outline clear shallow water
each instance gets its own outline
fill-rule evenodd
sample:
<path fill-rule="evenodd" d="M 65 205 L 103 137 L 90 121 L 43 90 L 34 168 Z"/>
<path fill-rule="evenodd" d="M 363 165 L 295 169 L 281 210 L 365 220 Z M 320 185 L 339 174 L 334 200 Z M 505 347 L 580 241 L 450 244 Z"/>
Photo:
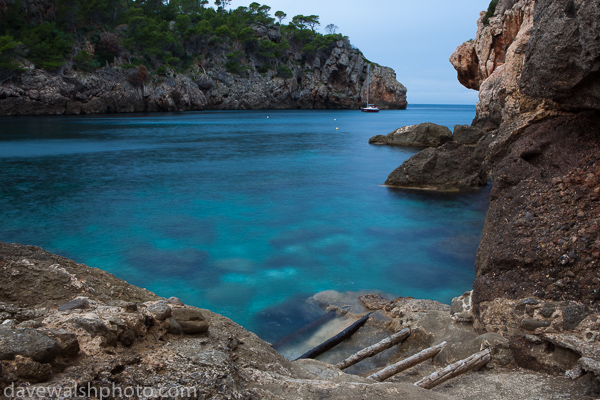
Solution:
<path fill-rule="evenodd" d="M 487 208 L 488 191 L 457 194 L 438 194 L 390 189 L 381 186 L 389 173 L 417 150 L 367 145 L 369 136 L 387 133 L 401 126 L 429 121 L 449 126 L 470 123 L 476 111 L 473 106 L 411 106 L 405 110 L 366 114 L 355 111 L 256 111 L 66 117 L 1 118 L 0 139 L 0 239 L 4 241 L 35 245 L 112 273 L 136 285 L 145 287 L 163 296 L 179 296 L 184 302 L 224 314 L 267 340 L 276 341 L 307 322 L 298 310 L 303 299 L 319 291 L 332 289 L 340 291 L 377 290 L 397 296 L 414 296 L 447 302 L 472 286 L 474 258 Z"/>

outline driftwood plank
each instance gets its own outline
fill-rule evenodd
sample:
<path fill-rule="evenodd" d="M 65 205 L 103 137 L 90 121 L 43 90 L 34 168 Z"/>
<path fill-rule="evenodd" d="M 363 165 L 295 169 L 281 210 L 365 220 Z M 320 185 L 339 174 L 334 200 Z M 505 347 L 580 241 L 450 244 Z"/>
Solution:
<path fill-rule="evenodd" d="M 296 360 L 308 358 L 315 358 L 334 347 L 343 341 L 351 336 L 366 323 L 369 317 L 373 312 L 366 315 L 357 321 L 341 332 L 309 351 L 300 356 Z"/>
<path fill-rule="evenodd" d="M 409 337 L 411 332 L 409 328 L 405 328 L 398 332 L 369 347 L 363 349 L 335 365 L 340 369 L 344 369 L 361 361 L 366 358 L 371 357 L 405 340 Z"/>
<path fill-rule="evenodd" d="M 437 345 L 426 349 L 410 357 L 400 361 L 385 368 L 369 376 L 368 379 L 376 380 L 380 382 L 398 373 L 410 368 L 427 360 L 433 357 L 438 353 L 446 346 L 447 342 L 445 341 Z"/>
<path fill-rule="evenodd" d="M 413 384 L 426 389 L 430 389 L 452 378 L 470 371 L 481 367 L 491 360 L 491 353 L 489 349 L 485 349 L 465 359 L 456 362 L 439 371 L 435 372 Z"/>

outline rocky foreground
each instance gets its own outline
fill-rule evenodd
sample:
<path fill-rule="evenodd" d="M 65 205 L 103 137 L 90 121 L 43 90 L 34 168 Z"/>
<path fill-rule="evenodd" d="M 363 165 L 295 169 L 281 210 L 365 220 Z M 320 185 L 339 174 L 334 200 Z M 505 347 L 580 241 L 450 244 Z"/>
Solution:
<path fill-rule="evenodd" d="M 52 392 L 63 397 L 118 399 L 124 397 L 186 399 L 320 399 L 324 398 L 355 399 L 440 399 L 469 398 L 513 399 L 525 396 L 573 396 L 579 399 L 591 399 L 599 388 L 592 373 L 574 380 L 535 373 L 513 371 L 517 361 L 512 343 L 498 333 L 477 334 L 473 328 L 469 293 L 454 300 L 452 307 L 432 301 L 407 298 L 392 299 L 378 294 L 323 292 L 308 300 L 338 316 L 319 330 L 326 336 L 369 312 L 373 312 L 366 325 L 348 341 L 316 360 L 289 361 L 258 337 L 226 318 L 206 310 L 185 305 L 175 297 L 164 299 L 146 290 L 132 286 L 107 273 L 46 252 L 37 247 L 0 243 L 0 388 L 6 398 L 33 399 L 48 398 Z M 560 368 L 570 368 L 577 358 L 575 350 L 550 352 L 540 343 L 552 337 L 556 328 L 577 322 L 564 306 L 531 301 L 513 305 L 514 312 L 522 312 L 531 345 L 539 347 L 539 358 Z M 470 373 L 431 390 L 415 387 L 413 383 L 440 368 L 478 351 L 483 347 L 491 349 L 493 356 L 483 371 Z M 364 377 L 389 364 L 445 340 L 449 344 L 430 361 L 380 383 Z M 413 331 L 404 343 L 342 371 L 333 364 L 403 328 Z M 593 324 L 588 317 L 577 329 L 586 333 Z"/>

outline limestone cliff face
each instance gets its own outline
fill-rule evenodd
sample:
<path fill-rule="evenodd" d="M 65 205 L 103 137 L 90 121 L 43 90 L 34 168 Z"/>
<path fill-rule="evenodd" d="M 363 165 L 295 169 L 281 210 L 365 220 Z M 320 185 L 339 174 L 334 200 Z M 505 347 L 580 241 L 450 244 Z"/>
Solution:
<path fill-rule="evenodd" d="M 287 109 L 291 108 L 310 109 L 357 109 L 366 103 L 366 84 L 367 62 L 359 51 L 351 48 L 343 41 L 338 41 L 335 47 L 327 57 L 315 57 L 305 65 L 290 62 L 288 66 L 294 75 L 289 78 L 278 77 L 274 70 L 263 75 L 254 70 L 252 59 L 248 63 L 251 69 L 247 76 L 241 76 L 228 73 L 222 69 L 217 69 L 207 73 L 207 83 L 214 88 L 204 92 L 207 99 L 206 109 Z M 403 109 L 407 107 L 406 88 L 396 80 L 396 75 L 392 69 L 374 64 L 370 70 L 369 99 L 383 109 Z"/>
<path fill-rule="evenodd" d="M 222 66 L 216 65 L 200 73 L 182 74 L 151 75 L 146 82 L 141 83 L 131 78 L 137 73 L 135 69 L 120 69 L 123 60 L 116 59 L 114 64 L 91 73 L 81 73 L 66 68 L 62 74 L 52 74 L 29 66 L 28 71 L 3 82 L 0 86 L 0 115 L 88 114 L 93 113 L 130 112 L 181 111 L 217 109 L 235 110 L 240 109 L 357 109 L 366 102 L 366 84 L 367 62 L 359 51 L 350 47 L 345 41 L 339 41 L 327 57 L 315 57 L 307 64 L 300 63 L 302 56 L 291 52 L 287 66 L 292 74 L 287 78 L 280 77 L 273 69 L 264 74 L 259 73 L 252 58 L 245 60 L 247 70 L 239 75 L 227 72 Z M 383 109 L 406 109 L 406 88 L 396 80 L 396 75 L 392 69 L 374 64 L 370 70 L 369 99 Z"/>
<path fill-rule="evenodd" d="M 478 328 L 482 331 L 503 331 L 512 338 L 511 346 L 515 354 L 522 354 L 519 364 L 541 370 L 545 368 L 535 344 L 523 340 L 524 334 L 538 334 L 542 345 L 547 341 L 559 347 L 577 363 L 599 348 L 597 340 L 587 340 L 581 329 L 597 331 L 600 327 L 584 325 L 590 322 L 588 315 L 598 308 L 600 276 L 598 270 L 600 259 L 600 114 L 600 39 L 599 33 L 600 4 L 596 2 L 569 0 L 535 0 L 501 1 L 487 27 L 480 17 L 476 42 L 461 45 L 451 58 L 463 85 L 481 91 L 474 124 L 488 131 L 489 146 L 483 167 L 490 172 L 493 185 L 490 206 L 477 256 L 473 300 Z M 556 325 L 553 321 L 560 313 L 572 322 Z"/>
<path fill-rule="evenodd" d="M 477 105 L 476 125 L 488 131 L 497 128 L 504 118 L 509 118 L 521 112 L 522 95 L 519 90 L 518 83 L 523 66 L 527 46 L 533 25 L 533 18 L 534 0 L 520 0 L 516 2 L 512 0 L 500 0 L 496 8 L 495 13 L 485 24 L 485 13 L 482 12 L 478 21 L 476 39 L 465 43 L 458 47 L 449 60 L 457 71 L 459 81 L 468 88 L 479 90 L 479 101 Z"/>

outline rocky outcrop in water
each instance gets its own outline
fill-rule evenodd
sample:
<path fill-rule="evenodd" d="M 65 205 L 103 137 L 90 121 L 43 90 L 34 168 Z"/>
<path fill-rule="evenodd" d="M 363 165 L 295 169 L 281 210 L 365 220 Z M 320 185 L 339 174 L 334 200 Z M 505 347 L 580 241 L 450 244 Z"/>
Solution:
<path fill-rule="evenodd" d="M 483 167 L 489 138 L 485 137 L 484 132 L 476 127 L 456 125 L 453 134 L 447 127 L 429 123 L 423 123 L 416 125 L 402 127 L 386 135 L 377 135 L 370 138 L 368 143 L 375 144 L 415 147 L 429 147 L 408 159 L 388 176 L 385 185 L 392 187 L 414 189 L 454 191 L 477 188 L 487 185 L 487 173 Z"/>
<path fill-rule="evenodd" d="M 401 127 L 392 132 L 387 135 L 379 135 L 369 138 L 369 144 L 378 144 L 402 146 L 427 147 L 435 147 L 452 140 L 452 133 L 447 127 L 431 123 L 423 123 L 421 124 Z"/>
<path fill-rule="evenodd" d="M 487 177 L 481 166 L 481 160 L 477 159 L 474 147 L 452 141 L 436 148 L 428 148 L 418 153 L 406 161 L 389 175 L 385 183 L 388 186 L 403 188 L 438 190 L 456 190 L 474 188 L 485 186 L 487 182 Z"/>

